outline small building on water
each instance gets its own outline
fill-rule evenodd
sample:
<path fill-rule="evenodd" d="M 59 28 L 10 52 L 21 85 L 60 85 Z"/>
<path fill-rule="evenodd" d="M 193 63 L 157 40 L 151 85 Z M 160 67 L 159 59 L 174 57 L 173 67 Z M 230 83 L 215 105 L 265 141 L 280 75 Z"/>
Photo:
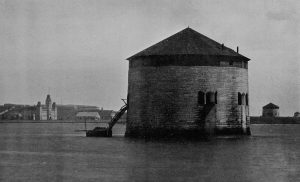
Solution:
<path fill-rule="evenodd" d="M 294 117 L 300 117 L 300 112 L 295 112 L 294 115 Z"/>
<path fill-rule="evenodd" d="M 270 103 L 268 104 L 264 106 L 263 105 L 262 117 L 279 117 L 279 106 L 276 105 L 272 103 Z"/>

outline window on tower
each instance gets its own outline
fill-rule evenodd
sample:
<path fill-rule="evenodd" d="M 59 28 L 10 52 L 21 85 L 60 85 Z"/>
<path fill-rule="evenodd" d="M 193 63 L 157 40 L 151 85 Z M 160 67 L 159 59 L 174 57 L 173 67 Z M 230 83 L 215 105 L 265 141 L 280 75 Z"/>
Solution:
<path fill-rule="evenodd" d="M 239 91 L 238 94 L 238 105 L 242 105 L 242 95 Z"/>
<path fill-rule="evenodd" d="M 213 92 L 208 92 L 206 95 L 206 104 L 210 104 L 215 103 L 215 93 Z"/>
<path fill-rule="evenodd" d="M 201 91 L 199 91 L 198 94 L 198 105 L 204 105 L 205 103 L 205 93 Z"/>

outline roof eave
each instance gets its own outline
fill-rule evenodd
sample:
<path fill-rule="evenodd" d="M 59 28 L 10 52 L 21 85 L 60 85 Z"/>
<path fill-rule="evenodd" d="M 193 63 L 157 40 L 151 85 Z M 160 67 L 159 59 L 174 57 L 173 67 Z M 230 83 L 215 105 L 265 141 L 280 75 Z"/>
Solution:
<path fill-rule="evenodd" d="M 127 58 L 126 60 L 130 61 L 137 58 L 142 57 L 160 56 L 184 56 L 184 54 L 180 54 L 176 55 L 177 54 L 171 55 L 138 55 L 136 54 L 132 56 Z M 244 61 L 248 61 L 252 60 L 240 54 L 238 55 L 240 56 L 229 56 L 227 57 L 231 57 L 239 58 Z M 228 56 L 224 55 L 198 55 L 199 56 L 222 56 L 226 57 Z M 186 56 L 198 56 L 196 55 L 198 54 L 190 54 L 188 55 Z"/>

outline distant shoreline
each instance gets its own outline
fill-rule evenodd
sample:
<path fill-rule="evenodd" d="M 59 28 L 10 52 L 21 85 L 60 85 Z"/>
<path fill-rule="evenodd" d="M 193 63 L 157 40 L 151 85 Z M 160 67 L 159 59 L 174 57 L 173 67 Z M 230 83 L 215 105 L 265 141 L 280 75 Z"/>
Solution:
<path fill-rule="evenodd" d="M 0 120 L 0 123 L 84 123 L 86 122 L 84 121 L 80 121 L 64 120 L 50 120 L 52 121 L 47 120 L 43 121 L 42 119 L 42 121 L 38 120 L 40 121 L 32 120 Z M 95 121 L 87 121 L 86 123 L 101 123 L 108 124 L 107 122 Z M 118 123 L 121 124 L 123 123 Z"/>
<path fill-rule="evenodd" d="M 265 117 L 255 116 L 251 116 L 250 119 L 250 123 L 253 124 L 300 124 L 300 117 Z"/>
<path fill-rule="evenodd" d="M 300 124 L 300 117 L 265 117 L 255 116 L 251 116 L 250 119 L 250 123 L 253 124 Z M 50 120 L 52 121 L 46 120 L 4 120 L 0 120 L 0 124 L 3 123 L 84 123 L 86 122 L 85 121 L 69 120 Z M 108 124 L 108 122 L 96 121 L 88 121 L 85 123 L 95 123 Z M 124 122 L 117 122 L 120 124 L 127 124 Z"/>

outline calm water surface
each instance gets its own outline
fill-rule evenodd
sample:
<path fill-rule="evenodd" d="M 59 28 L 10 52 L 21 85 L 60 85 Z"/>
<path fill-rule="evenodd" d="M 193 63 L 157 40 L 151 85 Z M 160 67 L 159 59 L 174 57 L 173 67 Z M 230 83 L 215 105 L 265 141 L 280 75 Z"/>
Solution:
<path fill-rule="evenodd" d="M 252 125 L 252 137 L 235 138 L 229 137 L 225 138 L 220 137 L 206 141 L 159 141 L 146 142 L 142 140 L 137 140 L 124 138 L 125 125 L 116 125 L 113 131 L 115 135 L 111 138 L 86 138 L 82 132 L 76 132 L 75 130 L 83 129 L 83 124 L 67 123 L 0 123 L 0 181 L 130 181 L 226 181 L 230 182 L 237 181 L 258 181 L 273 182 L 300 181 L 300 125 Z M 96 124 L 88 124 L 90 129 Z"/>

